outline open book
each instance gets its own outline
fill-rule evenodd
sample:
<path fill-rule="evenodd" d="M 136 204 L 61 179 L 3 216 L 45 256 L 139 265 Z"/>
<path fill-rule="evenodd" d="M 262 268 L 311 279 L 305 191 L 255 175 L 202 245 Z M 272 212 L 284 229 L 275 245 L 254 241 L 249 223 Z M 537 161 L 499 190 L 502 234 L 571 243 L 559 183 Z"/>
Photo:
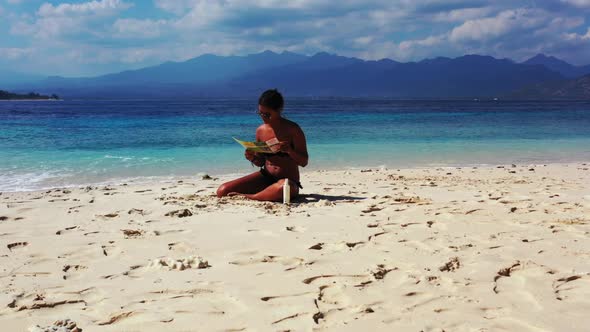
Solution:
<path fill-rule="evenodd" d="M 257 153 L 273 153 L 277 152 L 279 148 L 278 143 L 279 143 L 278 139 L 274 138 L 265 142 L 251 142 L 243 141 L 239 140 L 234 137 L 233 139 L 238 143 L 248 150 Z"/>

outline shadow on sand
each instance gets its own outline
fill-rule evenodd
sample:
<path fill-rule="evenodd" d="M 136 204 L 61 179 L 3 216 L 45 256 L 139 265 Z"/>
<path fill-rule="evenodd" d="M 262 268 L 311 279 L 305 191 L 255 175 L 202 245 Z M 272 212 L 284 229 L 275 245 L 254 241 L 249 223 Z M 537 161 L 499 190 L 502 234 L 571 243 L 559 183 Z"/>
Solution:
<path fill-rule="evenodd" d="M 315 203 L 321 200 L 326 200 L 332 202 L 336 202 L 340 201 L 347 202 L 358 201 L 366 199 L 365 197 L 345 196 L 342 195 L 338 196 L 331 195 L 313 194 L 302 194 L 292 201 L 298 203 Z"/>

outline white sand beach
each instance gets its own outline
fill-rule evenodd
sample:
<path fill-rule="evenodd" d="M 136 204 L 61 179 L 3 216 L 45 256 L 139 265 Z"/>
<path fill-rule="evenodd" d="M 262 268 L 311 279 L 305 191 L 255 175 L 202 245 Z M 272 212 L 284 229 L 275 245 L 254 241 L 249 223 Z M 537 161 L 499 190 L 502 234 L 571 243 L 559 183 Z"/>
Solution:
<path fill-rule="evenodd" d="M 40 331 L 59 320 L 69 319 L 84 331 L 487 331 L 589 331 L 590 320 L 590 163 L 562 164 L 447 168 L 318 171 L 302 173 L 303 197 L 291 205 L 245 201 L 238 197 L 218 199 L 212 195 L 222 180 L 178 180 L 162 183 L 59 189 L 34 192 L 0 194 L 0 331 Z M 62 331 L 76 331 L 73 324 Z"/>

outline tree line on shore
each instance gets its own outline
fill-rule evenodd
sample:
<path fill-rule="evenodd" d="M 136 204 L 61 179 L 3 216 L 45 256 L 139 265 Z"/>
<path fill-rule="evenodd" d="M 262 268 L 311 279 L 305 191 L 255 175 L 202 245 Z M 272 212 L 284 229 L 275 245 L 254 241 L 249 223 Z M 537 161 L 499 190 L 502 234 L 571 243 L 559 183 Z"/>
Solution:
<path fill-rule="evenodd" d="M 57 100 L 61 99 L 55 94 L 49 95 L 51 96 L 46 95 L 42 95 L 38 93 L 34 92 L 30 92 L 26 94 L 20 94 L 8 92 L 9 91 L 0 90 L 0 100 Z"/>

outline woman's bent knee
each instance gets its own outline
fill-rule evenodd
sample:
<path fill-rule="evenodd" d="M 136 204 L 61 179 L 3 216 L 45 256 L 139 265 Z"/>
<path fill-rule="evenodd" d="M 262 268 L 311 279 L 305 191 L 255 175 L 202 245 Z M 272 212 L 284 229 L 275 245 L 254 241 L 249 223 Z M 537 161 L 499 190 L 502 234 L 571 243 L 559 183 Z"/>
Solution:
<path fill-rule="evenodd" d="M 222 184 L 217 190 L 217 197 L 220 198 L 227 195 L 229 193 L 228 186 L 226 184 Z"/>

